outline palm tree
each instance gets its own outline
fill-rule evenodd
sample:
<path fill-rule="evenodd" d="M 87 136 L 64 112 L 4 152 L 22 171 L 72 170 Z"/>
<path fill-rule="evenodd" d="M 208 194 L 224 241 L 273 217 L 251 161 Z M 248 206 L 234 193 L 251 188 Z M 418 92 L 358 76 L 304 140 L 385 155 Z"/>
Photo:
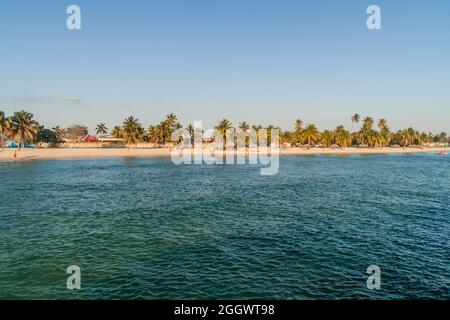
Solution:
<path fill-rule="evenodd" d="M 170 114 L 166 116 L 166 121 L 171 125 L 175 125 L 178 121 L 177 116 L 172 113 L 170 113 Z"/>
<path fill-rule="evenodd" d="M 33 114 L 32 114 L 23 110 L 19 112 L 15 112 L 11 120 L 11 124 L 9 125 L 10 129 L 10 134 L 12 138 L 18 140 L 19 151 L 23 144 L 28 141 L 33 141 L 38 131 L 39 123 L 33 119 Z"/>
<path fill-rule="evenodd" d="M 186 128 L 186 129 L 188 132 L 189 133 L 191 146 L 193 146 L 195 141 L 195 129 L 193 125 L 191 124 L 189 124 Z"/>
<path fill-rule="evenodd" d="M 57 127 L 53 127 L 52 130 L 55 134 L 59 135 L 63 135 L 62 134 L 64 130 L 59 126 L 55 126 Z"/>
<path fill-rule="evenodd" d="M 373 147 L 380 147 L 384 145 L 385 144 L 385 140 L 381 133 L 377 131 L 373 130 L 371 131 L 370 140 L 370 145 Z"/>
<path fill-rule="evenodd" d="M 104 123 L 99 123 L 96 128 L 96 134 L 99 135 L 101 134 L 104 135 L 108 133 L 108 129 Z"/>
<path fill-rule="evenodd" d="M 256 140 L 258 147 L 259 145 L 259 135 L 260 129 L 261 131 L 264 127 L 262 125 L 258 124 L 259 125 L 254 125 L 252 126 L 252 130 L 255 132 L 256 136 Z"/>
<path fill-rule="evenodd" d="M 382 140 L 382 146 L 388 146 L 390 143 L 392 139 L 392 138 L 389 126 L 388 127 L 387 122 L 385 119 L 381 119 L 378 124 L 379 129 L 380 127 L 380 132 Z"/>
<path fill-rule="evenodd" d="M 271 146 L 272 142 L 272 130 L 277 129 L 279 130 L 279 128 L 274 126 L 275 125 L 269 125 L 266 127 L 267 135 L 267 146 Z"/>
<path fill-rule="evenodd" d="M 193 125 L 191 124 L 189 124 L 186 128 L 186 129 L 192 138 L 193 134 L 194 136 L 195 130 L 195 129 Z"/>
<path fill-rule="evenodd" d="M 249 123 L 248 125 L 245 121 L 240 123 L 239 124 L 239 129 L 241 129 L 244 133 L 248 131 L 250 128 Z"/>
<path fill-rule="evenodd" d="M 335 131 L 336 132 L 335 137 L 336 144 L 343 148 L 345 148 L 352 145 L 352 134 L 341 125 L 342 126 L 338 126 Z"/>
<path fill-rule="evenodd" d="M 303 126 L 304 122 L 300 119 L 297 119 L 295 123 L 294 139 L 296 143 L 300 141 L 300 136 L 303 130 Z"/>
<path fill-rule="evenodd" d="M 171 137 L 174 131 L 181 128 L 182 127 L 177 118 L 172 112 L 171 114 L 167 115 L 165 120 L 162 121 L 158 126 L 159 126 L 158 130 L 160 135 L 160 140 L 164 143 L 171 140 Z"/>
<path fill-rule="evenodd" d="M 402 144 L 402 146 L 407 147 L 413 145 L 418 138 L 419 136 L 418 132 L 417 132 L 412 128 L 408 128 L 408 129 L 400 131 L 399 133 Z"/>
<path fill-rule="evenodd" d="M 439 135 L 439 141 L 440 143 L 444 143 L 448 142 L 448 140 L 447 133 L 445 132 L 441 132 Z"/>
<path fill-rule="evenodd" d="M 148 130 L 147 133 L 149 138 L 151 142 L 158 143 L 162 140 L 163 137 L 162 136 L 161 126 L 159 125 L 151 125 Z"/>
<path fill-rule="evenodd" d="M 282 144 L 287 143 L 291 144 L 294 143 L 294 139 L 293 132 L 288 131 L 284 131 L 280 133 L 280 141 Z"/>
<path fill-rule="evenodd" d="M 428 143 L 428 137 L 427 133 L 423 132 L 420 135 L 420 141 L 421 145 L 423 145 L 427 143 Z"/>
<path fill-rule="evenodd" d="M 387 123 L 386 119 L 380 119 L 378 125 L 379 129 L 382 130 L 385 128 L 386 128 L 387 124 Z"/>
<path fill-rule="evenodd" d="M 53 132 L 55 136 L 56 144 L 58 144 L 64 142 L 63 137 L 64 131 L 60 126 L 56 126 L 51 129 Z"/>
<path fill-rule="evenodd" d="M 304 145 L 305 143 L 311 146 L 317 143 L 317 142 L 319 138 L 319 133 L 316 126 L 313 124 L 309 124 L 302 132 L 300 135 L 300 140 Z"/>
<path fill-rule="evenodd" d="M 363 119 L 363 124 L 361 130 L 359 131 L 358 138 L 358 142 L 361 144 L 366 145 L 373 146 L 374 140 L 373 142 L 374 137 L 373 126 L 374 121 L 372 117 L 367 117 Z"/>
<path fill-rule="evenodd" d="M 427 141 L 430 145 L 433 141 L 433 133 L 429 132 L 427 136 Z"/>
<path fill-rule="evenodd" d="M 325 147 L 329 147 L 333 144 L 335 137 L 334 132 L 327 130 L 325 130 L 320 136 L 320 141 L 321 145 Z"/>
<path fill-rule="evenodd" d="M 263 126 L 261 125 L 253 125 L 252 128 L 255 132 L 257 135 L 262 128 L 263 130 Z"/>
<path fill-rule="evenodd" d="M 119 126 L 115 126 L 112 130 L 111 134 L 114 138 L 118 139 L 118 140 L 123 138 L 124 137 L 124 133 L 121 127 Z"/>
<path fill-rule="evenodd" d="M 232 129 L 232 124 L 229 120 L 225 119 L 222 119 L 215 128 L 223 139 L 223 148 L 225 151 L 227 142 L 226 139 L 226 134 L 228 130 Z"/>
<path fill-rule="evenodd" d="M 224 140 L 225 143 L 226 138 L 226 134 L 227 130 L 233 129 L 232 128 L 232 124 L 229 120 L 225 119 L 222 119 L 215 128 L 220 133 Z"/>
<path fill-rule="evenodd" d="M 373 118 L 369 117 L 367 117 L 363 119 L 363 129 L 367 130 L 371 130 L 373 127 L 374 122 Z"/>
<path fill-rule="evenodd" d="M 5 138 L 7 134 L 9 127 L 10 127 L 8 118 L 5 117 L 5 113 L 2 111 L 0 111 L 0 138 L 1 140 L 2 150 L 4 150 L 5 145 Z"/>
<path fill-rule="evenodd" d="M 355 113 L 352 117 L 351 115 L 351 120 L 353 124 L 354 125 L 358 124 L 360 121 L 360 115 L 357 113 Z"/>
<path fill-rule="evenodd" d="M 240 122 L 238 128 L 241 130 L 238 130 L 235 139 L 236 145 L 236 147 L 238 143 L 243 143 L 245 147 L 249 147 L 250 140 L 250 136 L 247 135 L 247 133 L 250 129 L 250 125 L 247 122 L 243 121 L 244 122 Z M 253 135 L 253 131 L 249 134 Z M 238 146 L 241 147 L 243 146 Z"/>
<path fill-rule="evenodd" d="M 138 119 L 135 119 L 135 118 L 131 116 L 126 119 L 125 120 L 123 124 L 123 130 L 125 142 L 127 144 L 128 148 L 129 149 L 132 144 L 137 144 L 140 140 L 143 134 L 143 129 Z"/>
<path fill-rule="evenodd" d="M 299 133 L 302 131 L 303 127 L 303 121 L 301 119 L 297 119 L 295 125 L 295 130 L 298 134 Z"/>

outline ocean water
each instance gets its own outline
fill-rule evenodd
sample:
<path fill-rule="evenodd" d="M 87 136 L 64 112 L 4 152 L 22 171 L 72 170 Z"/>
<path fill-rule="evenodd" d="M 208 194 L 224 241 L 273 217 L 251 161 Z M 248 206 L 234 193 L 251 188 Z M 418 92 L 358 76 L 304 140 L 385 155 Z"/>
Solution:
<path fill-rule="evenodd" d="M 107 159 L 0 162 L 0 299 L 420 299 L 450 299 L 450 158 L 433 154 L 404 155 L 282 157 L 278 175 L 260 177 L 258 167 L 246 165 L 176 166 L 167 159 Z M 366 269 L 371 264 L 381 268 L 381 290 L 368 290 Z M 81 290 L 68 290 L 66 268 L 77 264 L 81 269 Z"/>

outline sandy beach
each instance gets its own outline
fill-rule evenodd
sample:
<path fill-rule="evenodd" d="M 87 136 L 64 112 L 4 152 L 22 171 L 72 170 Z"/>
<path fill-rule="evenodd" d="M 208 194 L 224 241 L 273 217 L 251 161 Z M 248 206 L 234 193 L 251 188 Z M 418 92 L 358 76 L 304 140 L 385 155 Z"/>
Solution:
<path fill-rule="evenodd" d="M 133 148 L 129 149 L 123 148 L 54 148 L 50 149 L 23 149 L 19 151 L 16 149 L 6 149 L 0 152 L 0 160 L 35 160 L 56 159 L 99 158 L 124 157 L 170 157 L 171 148 L 159 148 L 143 149 Z M 357 148 L 346 148 L 342 149 L 322 148 L 302 149 L 298 148 L 280 149 L 280 156 L 295 155 L 346 155 L 359 154 L 363 155 L 374 154 L 418 153 L 423 153 L 432 152 L 437 153 L 444 150 L 444 148 L 369 148 L 365 149 Z M 16 150 L 16 157 L 13 156 Z"/>

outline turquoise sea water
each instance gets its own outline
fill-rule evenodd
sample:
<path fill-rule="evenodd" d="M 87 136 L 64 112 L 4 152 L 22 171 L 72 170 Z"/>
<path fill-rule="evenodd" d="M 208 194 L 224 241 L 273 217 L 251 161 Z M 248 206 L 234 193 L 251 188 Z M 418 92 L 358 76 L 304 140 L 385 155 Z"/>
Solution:
<path fill-rule="evenodd" d="M 415 298 L 450 299 L 450 157 L 422 154 L 405 155 L 283 157 L 279 173 L 271 177 L 260 176 L 257 166 L 175 166 L 167 159 L 107 159 L 0 162 L 0 299 L 340 299 L 394 299 Z M 66 267 L 77 264 L 81 269 L 81 291 L 66 289 Z M 366 286 L 368 265 L 378 265 L 381 269 L 381 291 L 370 291 Z"/>

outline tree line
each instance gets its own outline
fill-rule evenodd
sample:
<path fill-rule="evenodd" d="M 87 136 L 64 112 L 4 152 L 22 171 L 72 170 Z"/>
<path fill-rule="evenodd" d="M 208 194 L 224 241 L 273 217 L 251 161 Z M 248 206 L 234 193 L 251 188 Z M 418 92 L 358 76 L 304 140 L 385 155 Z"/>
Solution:
<path fill-rule="evenodd" d="M 300 119 L 296 120 L 292 131 L 280 131 L 280 139 L 282 144 L 288 143 L 292 145 L 311 147 L 317 146 L 328 147 L 375 147 L 398 146 L 404 147 L 425 145 L 435 143 L 448 143 L 449 139 L 445 131 L 437 134 L 416 131 L 415 129 L 411 128 L 391 132 L 386 119 L 381 119 L 376 123 L 372 117 L 361 118 L 359 114 L 351 115 L 351 120 L 354 125 L 360 124 L 359 130 L 351 132 L 342 125 L 337 126 L 334 130 L 325 130 L 321 132 L 314 124 L 306 124 Z M 83 125 L 76 124 L 64 129 L 58 126 L 50 129 L 40 125 L 29 112 L 21 110 L 8 117 L 0 110 L 0 141 L 3 149 L 7 139 L 16 141 L 20 149 L 26 142 L 41 143 L 46 143 L 53 147 L 66 141 L 78 141 L 88 133 L 88 128 Z M 183 128 L 177 117 L 173 114 L 169 114 L 161 122 L 149 126 L 147 130 L 138 119 L 132 116 L 126 118 L 120 126 L 115 126 L 111 131 L 112 136 L 130 146 L 142 142 L 150 142 L 158 144 L 165 144 L 171 141 L 171 137 L 175 130 Z M 246 122 L 241 122 L 235 127 L 227 118 L 217 122 L 216 130 L 223 135 L 228 131 L 239 127 L 244 133 L 252 129 L 257 133 L 262 129 L 267 129 L 270 134 L 270 129 L 278 129 L 273 125 L 266 126 L 258 125 L 250 125 Z M 109 130 L 104 123 L 99 123 L 94 131 L 99 136 L 108 134 Z M 192 124 L 188 124 L 185 128 L 193 137 L 194 129 Z"/>

